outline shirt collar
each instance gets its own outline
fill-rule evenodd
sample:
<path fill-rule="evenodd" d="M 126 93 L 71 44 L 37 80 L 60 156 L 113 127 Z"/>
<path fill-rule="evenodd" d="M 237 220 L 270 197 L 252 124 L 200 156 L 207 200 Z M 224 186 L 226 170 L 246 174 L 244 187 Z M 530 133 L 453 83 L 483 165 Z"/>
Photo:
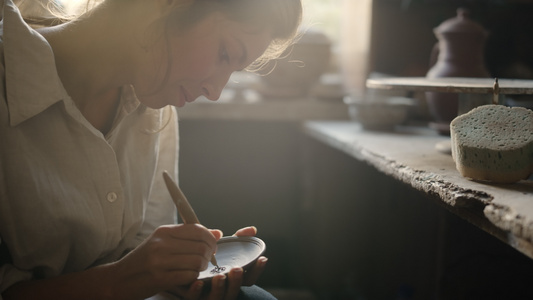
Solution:
<path fill-rule="evenodd" d="M 43 37 L 24 22 L 17 8 L 11 0 L 5 0 L 3 11 L 3 38 L 6 84 L 6 93 L 11 125 L 15 126 L 40 113 L 58 101 L 68 98 L 57 73 L 53 51 L 48 43 Z"/>
<path fill-rule="evenodd" d="M 121 94 L 121 103 L 122 109 L 125 114 L 129 114 L 135 110 L 140 106 L 142 106 L 136 95 L 134 88 L 132 85 L 125 85 L 122 87 Z"/>

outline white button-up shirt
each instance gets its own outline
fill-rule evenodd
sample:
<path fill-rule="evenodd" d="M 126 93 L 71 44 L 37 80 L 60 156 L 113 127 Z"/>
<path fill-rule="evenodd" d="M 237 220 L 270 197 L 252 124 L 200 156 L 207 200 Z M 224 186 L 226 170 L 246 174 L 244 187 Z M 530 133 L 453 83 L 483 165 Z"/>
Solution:
<path fill-rule="evenodd" d="M 25 24 L 12 0 L 4 0 L 2 30 L 0 46 L 0 165 L 0 248 L 9 250 L 10 258 L 7 262 L 0 259 L 0 293 L 16 282 L 27 279 L 51 277 L 70 272 L 79 271 L 95 265 L 115 260 L 138 244 L 158 225 L 176 223 L 176 212 L 162 179 L 162 171 L 166 170 L 177 179 L 178 128 L 176 111 L 169 107 L 159 110 L 150 109 L 139 103 L 131 86 L 123 86 L 120 105 L 113 127 L 105 137 L 85 119 L 65 90 L 58 76 L 51 47 L 43 37 Z"/>

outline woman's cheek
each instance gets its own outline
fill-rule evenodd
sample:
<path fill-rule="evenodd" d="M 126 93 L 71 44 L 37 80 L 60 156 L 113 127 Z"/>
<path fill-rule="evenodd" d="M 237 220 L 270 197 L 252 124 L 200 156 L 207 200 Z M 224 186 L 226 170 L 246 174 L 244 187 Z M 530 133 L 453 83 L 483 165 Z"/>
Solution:
<path fill-rule="evenodd" d="M 204 55 L 200 57 L 196 57 L 190 60 L 189 70 L 189 74 L 194 78 L 202 79 L 210 77 L 211 74 L 215 73 L 217 66 L 216 60 L 206 58 Z"/>

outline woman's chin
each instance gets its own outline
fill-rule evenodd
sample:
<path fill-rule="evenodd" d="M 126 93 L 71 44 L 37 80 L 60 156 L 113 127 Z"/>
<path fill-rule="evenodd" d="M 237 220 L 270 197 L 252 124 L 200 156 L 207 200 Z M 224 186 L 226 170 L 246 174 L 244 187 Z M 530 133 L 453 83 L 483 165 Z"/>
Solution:
<path fill-rule="evenodd" d="M 139 101 L 144 105 L 152 109 L 159 109 L 167 106 L 170 105 L 178 107 L 182 107 L 185 105 L 185 101 L 183 101 L 180 99 L 171 99 L 171 101 L 168 100 L 168 98 L 163 99 L 151 98 L 139 98 Z"/>

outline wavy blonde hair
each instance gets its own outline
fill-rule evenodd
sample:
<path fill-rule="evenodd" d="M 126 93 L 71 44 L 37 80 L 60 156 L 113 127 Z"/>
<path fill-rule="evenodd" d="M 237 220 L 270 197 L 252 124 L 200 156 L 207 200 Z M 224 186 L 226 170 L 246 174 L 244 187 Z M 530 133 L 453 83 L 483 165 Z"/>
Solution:
<path fill-rule="evenodd" d="M 175 9 L 167 14 L 165 22 L 168 32 L 178 29 L 184 30 L 199 21 L 210 13 L 217 11 L 224 13 L 231 19 L 237 21 L 254 25 L 258 28 L 268 28 L 272 33 L 272 41 L 262 56 L 245 69 L 249 71 L 258 71 L 267 64 L 270 60 L 278 58 L 294 43 L 298 36 L 297 32 L 302 19 L 302 7 L 301 0 L 181 0 L 183 5 L 178 5 Z M 76 19 L 80 15 L 88 12 L 105 1 L 119 1 L 117 0 L 86 0 L 76 5 L 68 5 L 52 0 L 15 0 L 25 19 L 30 25 L 39 26 L 52 26 Z"/>

